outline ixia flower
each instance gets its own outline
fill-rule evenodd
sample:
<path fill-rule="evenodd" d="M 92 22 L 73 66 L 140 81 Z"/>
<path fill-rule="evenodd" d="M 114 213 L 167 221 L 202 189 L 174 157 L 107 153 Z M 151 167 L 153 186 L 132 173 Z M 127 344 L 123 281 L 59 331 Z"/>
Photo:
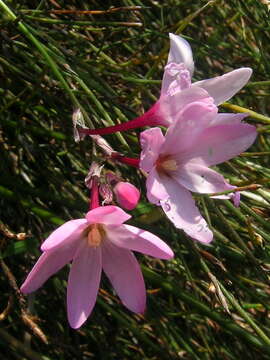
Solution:
<path fill-rule="evenodd" d="M 203 103 L 193 103 L 186 107 L 175 122 L 171 125 L 164 136 L 159 128 L 152 128 L 141 133 L 141 142 L 142 150 L 140 160 L 140 168 L 149 174 L 146 182 L 147 196 L 150 202 L 161 205 L 165 213 L 177 228 L 183 229 L 189 236 L 201 242 L 208 243 L 212 240 L 213 235 L 200 213 L 190 192 L 207 193 L 213 193 L 222 192 L 233 188 L 221 175 L 208 167 L 226 161 L 238 155 L 249 147 L 254 141 L 256 137 L 256 127 L 241 122 L 246 114 L 218 114 L 216 106 Z"/>
<path fill-rule="evenodd" d="M 179 114 L 185 107 L 193 102 L 204 102 L 207 104 L 213 104 L 218 105 L 228 100 L 238 92 L 248 81 L 252 73 L 251 68 L 240 68 L 232 71 L 220 76 L 192 83 L 191 79 L 194 71 L 194 62 L 191 48 L 188 42 L 180 36 L 173 34 L 169 34 L 170 38 L 170 48 L 167 65 L 165 66 L 160 95 L 159 100 L 146 112 L 142 116 L 124 123 L 99 129 L 79 129 L 80 134 L 85 135 L 97 134 L 102 135 L 110 134 L 119 131 L 125 131 L 146 126 L 163 126 L 167 127 L 171 125 L 179 115 Z"/>
<path fill-rule="evenodd" d="M 133 312 L 143 313 L 145 309 L 146 297 L 145 285 L 139 264 L 131 250 L 137 251 L 160 259 L 170 259 L 174 256 L 172 250 L 160 239 L 151 233 L 130 225 L 122 224 L 131 217 L 117 206 L 104 206 L 95 208 L 87 213 L 85 218 L 68 221 L 53 232 L 41 246 L 42 254 L 21 287 L 22 293 L 30 293 L 38 289 L 52 275 L 58 271 L 66 264 L 72 261 L 71 269 L 69 274 L 67 292 L 67 307 L 69 324 L 73 328 L 79 328 L 86 320 L 90 314 L 95 304 L 100 282 L 102 268 L 106 274 L 124 305 Z"/>

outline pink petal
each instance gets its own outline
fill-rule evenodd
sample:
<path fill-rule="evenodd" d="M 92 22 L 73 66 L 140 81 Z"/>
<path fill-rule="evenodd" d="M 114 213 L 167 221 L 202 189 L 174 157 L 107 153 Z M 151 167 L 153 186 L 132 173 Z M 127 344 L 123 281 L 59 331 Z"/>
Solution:
<path fill-rule="evenodd" d="M 110 241 L 117 246 L 122 248 L 140 252 L 144 254 L 149 255 L 153 257 L 164 259 L 170 259 L 174 256 L 173 252 L 169 246 L 158 237 L 153 234 L 149 232 L 133 226 L 127 225 L 123 225 L 116 227 L 107 227 L 107 236 Z"/>
<path fill-rule="evenodd" d="M 140 267 L 133 253 L 128 250 L 116 246 L 108 240 L 103 243 L 102 250 L 102 255 L 103 269 L 124 305 L 133 312 L 138 313 L 142 313 L 145 311 L 146 299 L 146 293 L 144 281 Z"/>
<path fill-rule="evenodd" d="M 180 154 L 188 149 L 192 146 L 194 141 L 197 141 L 197 138 L 202 131 L 207 127 L 216 116 L 218 110 L 216 106 L 212 104 L 208 104 L 201 102 L 195 102 L 186 106 L 172 125 L 168 129 L 165 138 L 166 139 L 160 150 L 161 154 Z"/>
<path fill-rule="evenodd" d="M 162 80 L 161 95 L 174 95 L 174 94 L 191 86 L 191 83 L 190 72 L 188 71 L 183 63 L 179 64 L 171 63 L 167 65 L 166 64 L 164 71 L 163 79 Z"/>
<path fill-rule="evenodd" d="M 147 193 L 147 197 L 149 201 L 155 204 L 159 205 L 160 200 L 165 199 L 167 199 L 168 195 L 166 190 L 164 186 L 162 178 L 156 170 L 154 167 L 150 172 L 147 177 L 146 183 Z"/>
<path fill-rule="evenodd" d="M 152 128 L 142 132 L 140 135 L 140 141 L 142 149 L 141 155 L 140 158 L 140 168 L 145 171 L 148 172 L 151 170 L 155 163 L 159 154 L 159 150 L 164 141 L 164 137 L 160 128 Z"/>
<path fill-rule="evenodd" d="M 161 205 L 164 211 L 167 216 L 173 223 L 177 228 L 184 230 L 186 234 L 195 239 L 203 243 L 208 243 L 212 241 L 213 235 L 206 222 L 201 215 L 189 191 L 188 191 L 176 182 L 175 180 L 168 178 L 165 185 L 169 198 L 161 201 Z"/>
<path fill-rule="evenodd" d="M 137 205 L 140 198 L 140 191 L 132 184 L 128 182 L 121 182 L 120 180 L 114 188 L 114 192 L 116 196 L 116 200 L 119 205 L 128 210 L 133 210 Z"/>
<path fill-rule="evenodd" d="M 209 94 L 209 95 L 213 97 L 216 105 L 218 105 L 228 100 L 238 92 L 248 81 L 252 73 L 252 69 L 248 68 L 240 68 L 225 74 L 224 75 L 209 79 L 196 82 L 192 84 L 192 87 L 200 87 L 206 90 Z"/>
<path fill-rule="evenodd" d="M 101 206 L 92 210 L 90 210 L 86 215 L 87 222 L 91 224 L 96 223 L 108 225 L 112 224 L 117 225 L 119 225 L 128 220 L 132 217 L 120 208 L 116 206 L 109 205 L 107 206 Z"/>
<path fill-rule="evenodd" d="M 180 154 L 180 157 L 183 162 L 187 162 L 191 159 L 193 163 L 197 162 L 209 166 L 216 165 L 237 156 L 251 146 L 257 137 L 256 126 L 240 123 L 238 124 L 232 124 L 216 126 L 213 126 L 206 129 L 197 137 L 196 143 L 190 148 L 189 153 L 184 154 Z"/>
<path fill-rule="evenodd" d="M 22 285 L 21 287 L 21 291 L 26 294 L 35 291 L 44 284 L 45 281 L 51 276 L 58 271 L 65 265 L 71 261 L 75 253 L 76 249 L 78 245 L 78 241 L 74 241 L 73 243 L 65 244 L 49 251 L 45 251 L 40 257 Z"/>
<path fill-rule="evenodd" d="M 159 110 L 160 116 L 167 120 L 167 125 L 164 121 L 164 126 L 168 126 L 174 123 L 176 118 L 178 118 L 182 110 L 188 105 L 194 102 L 203 102 L 207 104 L 213 104 L 213 100 L 205 90 L 201 88 L 192 86 L 191 87 L 175 93 L 173 95 L 161 96 L 159 100 Z"/>
<path fill-rule="evenodd" d="M 183 38 L 177 35 L 171 33 L 169 34 L 170 38 L 170 49 L 168 57 L 168 63 L 184 63 L 186 67 L 189 71 L 191 75 L 192 76 L 194 69 L 194 65 L 192 51 L 190 46 L 188 42 Z"/>
<path fill-rule="evenodd" d="M 221 192 L 235 188 L 226 181 L 223 176 L 215 171 L 202 165 L 194 163 L 188 163 L 172 174 L 173 178 L 180 184 L 187 189 L 193 192 L 204 193 L 212 193 Z"/>
<path fill-rule="evenodd" d="M 100 282 L 102 266 L 101 259 L 101 247 L 94 248 L 87 245 L 86 240 L 78 250 L 73 261 L 68 280 L 67 297 L 67 302 L 68 318 L 70 326 L 75 329 L 79 328 L 87 319 L 91 312 L 95 304 Z"/>
<path fill-rule="evenodd" d="M 41 251 L 46 251 L 57 247 L 63 244 L 64 241 L 67 245 L 67 243 L 72 242 L 79 238 L 84 229 L 87 227 L 87 220 L 85 219 L 74 219 L 76 220 L 71 220 L 65 223 L 56 229 L 43 243 L 41 247 Z"/>
<path fill-rule="evenodd" d="M 210 126 L 222 125 L 235 124 L 241 123 L 242 120 L 248 116 L 250 115 L 246 113 L 218 113 L 215 118 L 211 121 Z"/>

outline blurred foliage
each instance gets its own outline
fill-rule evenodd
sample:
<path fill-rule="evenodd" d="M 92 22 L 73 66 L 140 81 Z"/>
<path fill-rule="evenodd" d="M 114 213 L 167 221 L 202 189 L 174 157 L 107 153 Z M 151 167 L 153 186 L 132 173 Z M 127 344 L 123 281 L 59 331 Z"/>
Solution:
<path fill-rule="evenodd" d="M 75 0 L 1 1 L 0 22 L 1 51 L 0 56 L 0 212 L 1 289 L 0 308 L 0 353 L 2 359 L 105 359 L 207 359 L 270 359 L 269 303 L 270 230 L 270 174 L 269 165 L 270 143 L 269 94 L 270 52 L 269 11 L 263 1 L 247 0 L 192 1 L 169 0 L 161 2 L 151 0 L 93 1 Z M 176 254 L 174 261 L 166 262 L 138 256 L 143 266 L 148 292 L 148 307 L 145 316 L 134 315 L 123 307 L 104 277 L 95 311 L 85 325 L 78 332 L 70 329 L 66 320 L 65 299 L 67 268 L 51 279 L 36 293 L 25 299 L 17 290 L 39 255 L 39 245 L 56 226 L 71 218 L 80 218 L 87 209 L 87 191 L 83 183 L 93 156 L 102 156 L 88 139 L 78 144 L 73 141 L 72 112 L 80 106 L 89 126 L 99 127 L 128 120 L 147 110 L 158 96 L 160 84 L 169 46 L 168 32 L 179 32 L 189 40 L 193 48 L 196 65 L 195 78 L 202 79 L 219 75 L 238 67 L 249 66 L 255 70 L 251 82 L 231 101 L 235 105 L 255 111 L 246 121 L 257 125 L 259 133 L 258 141 L 248 152 L 217 168 L 235 185 L 242 186 L 257 183 L 262 187 L 255 191 L 243 191 L 241 207 L 236 208 L 229 202 L 196 195 L 197 202 L 215 233 L 215 240 L 210 247 L 199 246 L 178 231 L 143 197 L 139 207 L 133 213 L 133 222 L 159 235 L 172 246 Z M 137 131 L 105 137 L 114 148 L 131 157 L 139 154 Z M 144 192 L 144 178 L 133 169 L 108 161 L 105 166 L 137 185 Z M 3 8 L 4 3 L 14 12 L 15 19 Z M 87 10 L 101 10 L 101 13 L 82 13 Z M 120 9 L 106 11 L 112 7 Z"/>

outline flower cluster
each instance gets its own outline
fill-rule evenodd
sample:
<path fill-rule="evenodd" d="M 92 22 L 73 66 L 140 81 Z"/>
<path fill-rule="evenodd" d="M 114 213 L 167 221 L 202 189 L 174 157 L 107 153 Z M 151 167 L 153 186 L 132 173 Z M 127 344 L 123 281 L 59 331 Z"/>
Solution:
<path fill-rule="evenodd" d="M 152 203 L 162 207 L 163 211 L 173 224 L 195 240 L 206 244 L 212 241 L 213 233 L 200 213 L 191 193 L 209 194 L 214 198 L 231 199 L 237 207 L 240 201 L 240 192 L 234 191 L 235 186 L 229 184 L 223 176 L 211 168 L 238 155 L 252 145 L 256 138 L 256 128 L 242 121 L 248 114 L 239 114 L 219 113 L 217 106 L 230 98 L 245 85 L 251 76 L 252 70 L 248 68 L 241 68 L 217 77 L 192 83 L 194 67 L 192 52 L 188 42 L 179 36 L 170 33 L 171 44 L 167 63 L 165 67 L 159 99 L 144 115 L 125 123 L 101 129 L 88 129 L 84 127 L 75 130 L 76 139 L 90 135 L 101 147 L 105 147 L 106 158 L 137 167 L 147 176 L 146 181 L 147 198 Z M 67 295 L 68 320 L 72 328 L 78 328 L 84 323 L 94 307 L 98 291 L 102 270 L 106 274 L 122 302 L 126 307 L 135 312 L 143 313 L 145 308 L 145 286 L 140 267 L 132 251 L 136 251 L 161 259 L 172 259 L 173 253 L 169 246 L 152 233 L 124 223 L 131 217 L 119 207 L 112 204 L 114 200 L 122 207 L 128 210 L 135 209 L 141 194 L 136 187 L 112 172 L 108 172 L 101 176 L 102 168 L 95 164 L 91 168 L 86 184 L 91 189 L 90 209 L 84 218 L 69 221 L 54 231 L 41 246 L 42 254 L 34 267 L 21 287 L 23 294 L 35 291 L 51 276 L 66 264 L 72 261 L 68 282 Z M 120 131 L 125 131 L 145 126 L 151 127 L 140 134 L 141 153 L 139 158 L 129 158 L 113 150 L 100 136 Z M 167 127 L 165 135 L 159 126 Z M 101 207 L 99 200 L 100 195 L 104 199 Z"/>

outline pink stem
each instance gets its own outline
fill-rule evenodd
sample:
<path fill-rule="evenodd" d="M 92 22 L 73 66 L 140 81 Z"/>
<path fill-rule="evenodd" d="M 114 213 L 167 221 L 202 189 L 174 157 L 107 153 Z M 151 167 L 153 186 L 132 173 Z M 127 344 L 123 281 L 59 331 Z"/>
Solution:
<path fill-rule="evenodd" d="M 105 135 L 114 133 L 120 131 L 125 131 L 135 129 L 140 127 L 149 126 L 153 126 L 162 125 L 162 123 L 159 123 L 159 117 L 157 113 L 159 105 L 157 101 L 146 113 L 145 113 L 141 116 L 127 122 L 112 126 L 107 127 L 105 128 L 91 129 L 87 129 L 79 128 L 78 130 L 80 134 L 93 135 Z"/>
<path fill-rule="evenodd" d="M 90 200 L 89 210 L 92 210 L 100 206 L 99 201 L 99 195 L 98 182 L 98 178 L 97 176 L 93 176 L 92 181 L 91 193 Z"/>
<path fill-rule="evenodd" d="M 140 160 L 136 158 L 132 158 L 126 157 L 117 153 L 114 153 L 110 156 L 114 159 L 124 164 L 126 164 L 134 167 L 139 168 L 139 164 Z"/>

